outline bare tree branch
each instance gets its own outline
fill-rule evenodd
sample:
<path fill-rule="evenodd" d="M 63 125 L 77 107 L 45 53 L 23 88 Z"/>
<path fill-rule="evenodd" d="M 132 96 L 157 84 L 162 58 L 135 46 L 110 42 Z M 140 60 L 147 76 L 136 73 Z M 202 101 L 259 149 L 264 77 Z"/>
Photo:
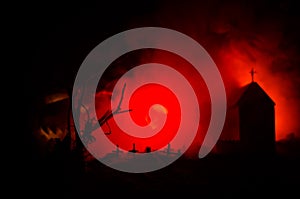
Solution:
<path fill-rule="evenodd" d="M 109 131 L 104 134 L 108 135 L 111 134 L 112 131 L 111 130 L 109 123 L 106 121 L 105 123 L 107 126 L 109 130 Z"/>
<path fill-rule="evenodd" d="M 126 110 L 122 110 L 121 106 L 123 101 L 126 86 L 126 82 L 123 87 L 120 100 L 117 107 L 114 111 L 110 110 L 107 110 L 104 115 L 100 118 L 99 117 L 98 122 L 101 128 L 105 123 L 108 126 L 109 130 L 109 132 L 104 133 L 107 135 L 111 134 L 111 129 L 108 123 L 108 120 L 114 116 L 114 115 L 132 111 L 131 109 Z M 82 135 L 87 142 L 91 142 L 92 141 L 96 139 L 90 134 L 95 130 L 99 127 L 99 126 L 95 124 L 94 126 L 93 121 L 94 120 L 90 118 L 89 112 L 87 108 L 82 103 L 81 105 L 85 110 L 87 113 L 88 117 L 87 122 L 85 126 L 84 130 L 82 130 L 83 135 Z"/>
<path fill-rule="evenodd" d="M 115 112 L 119 112 L 117 111 L 121 110 L 121 106 L 124 96 L 124 92 L 126 87 L 126 83 L 125 83 L 122 89 L 121 97 L 119 103 Z"/>

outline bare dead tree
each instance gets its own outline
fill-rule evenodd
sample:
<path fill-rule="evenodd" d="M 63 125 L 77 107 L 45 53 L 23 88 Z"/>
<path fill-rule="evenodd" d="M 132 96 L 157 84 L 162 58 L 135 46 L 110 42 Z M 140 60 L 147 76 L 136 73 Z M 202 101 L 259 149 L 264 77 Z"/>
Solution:
<path fill-rule="evenodd" d="M 103 116 L 102 116 L 97 120 L 94 118 L 90 118 L 90 115 L 87 107 L 82 104 L 82 102 L 80 106 L 86 111 L 87 115 L 87 120 L 85 124 L 84 129 L 80 131 L 82 138 L 83 142 L 84 142 L 87 144 L 92 142 L 95 141 L 95 137 L 93 135 L 92 137 L 92 132 L 96 130 L 99 126 L 101 127 L 106 124 L 109 130 L 109 131 L 104 133 L 107 135 L 108 135 L 112 133 L 108 122 L 110 118 L 111 118 L 115 115 L 131 111 L 131 109 L 123 110 L 122 110 L 121 106 L 123 101 L 126 85 L 125 83 L 122 89 L 121 97 L 117 107 L 115 110 L 107 110 Z M 98 125 L 97 123 L 98 121 Z"/>
<path fill-rule="evenodd" d="M 70 151 L 70 155 L 69 166 L 70 167 L 66 166 L 73 169 L 68 169 L 70 179 L 80 179 L 80 176 L 84 173 L 85 167 L 85 154 L 86 150 L 83 143 L 89 143 L 95 141 L 95 139 L 92 135 L 92 132 L 96 130 L 100 126 L 107 125 L 109 130 L 109 131 L 104 134 L 108 135 L 112 133 L 108 122 L 114 115 L 123 113 L 131 111 L 130 109 L 126 110 L 122 110 L 121 106 L 123 101 L 126 85 L 124 84 L 121 95 L 120 100 L 117 107 L 113 110 L 107 110 L 104 115 L 99 118 L 100 119 L 91 118 L 89 112 L 88 107 L 84 106 L 83 101 L 85 90 L 85 88 L 82 88 L 81 92 L 78 96 L 77 102 L 77 106 L 73 110 L 73 114 L 71 114 L 72 108 L 72 103 L 71 98 L 72 100 L 71 90 L 69 91 L 70 103 L 68 118 L 68 134 L 71 140 L 71 134 L 73 125 L 70 123 L 73 122 L 79 124 L 82 108 L 86 111 L 87 115 L 87 120 L 84 124 L 83 130 L 79 131 L 80 130 L 74 127 L 75 139 L 74 148 Z M 70 180 L 70 183 L 73 183 L 73 180 Z M 82 138 L 80 140 L 79 134 Z"/>

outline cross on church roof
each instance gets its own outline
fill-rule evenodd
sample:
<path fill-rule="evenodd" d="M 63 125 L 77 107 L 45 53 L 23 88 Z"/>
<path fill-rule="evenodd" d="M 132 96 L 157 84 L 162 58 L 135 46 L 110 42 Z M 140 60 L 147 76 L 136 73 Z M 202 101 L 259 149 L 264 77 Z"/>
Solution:
<path fill-rule="evenodd" d="M 254 74 L 257 73 L 254 69 L 253 67 L 250 72 L 251 76 L 252 82 L 254 82 Z"/>

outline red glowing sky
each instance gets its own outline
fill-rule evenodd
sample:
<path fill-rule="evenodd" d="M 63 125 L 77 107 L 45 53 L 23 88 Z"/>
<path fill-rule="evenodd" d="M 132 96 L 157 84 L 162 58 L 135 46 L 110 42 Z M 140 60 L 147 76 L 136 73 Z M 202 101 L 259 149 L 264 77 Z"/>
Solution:
<path fill-rule="evenodd" d="M 283 22 L 285 16 L 281 15 L 276 15 L 275 11 L 268 12 L 268 14 L 264 14 L 263 8 L 267 9 L 267 5 L 262 4 L 259 8 L 250 5 L 230 3 L 219 5 L 214 0 L 212 4 L 199 4 L 199 6 L 187 5 L 183 8 L 174 2 L 172 4 L 173 9 L 169 10 L 169 4 L 161 4 L 158 10 L 151 17 L 147 16 L 145 20 L 155 20 L 159 18 L 158 25 L 175 29 L 181 31 L 197 40 L 208 52 L 214 60 L 218 67 L 223 78 L 226 90 L 228 102 L 228 110 L 224 128 L 221 137 L 224 139 L 237 139 L 238 132 L 237 108 L 235 105 L 243 89 L 242 88 L 251 82 L 250 70 L 254 68 L 256 72 L 254 79 L 266 92 L 273 100 L 276 104 L 275 109 L 275 118 L 276 140 L 284 139 L 288 134 L 293 133 L 300 136 L 300 128 L 297 120 L 300 116 L 299 91 L 299 65 L 300 61 L 297 55 L 297 45 L 292 42 L 285 31 L 286 26 Z M 148 62 L 161 62 L 171 66 L 183 73 L 198 93 L 205 94 L 205 87 L 200 76 L 196 75 L 189 68 L 187 63 L 179 62 L 174 57 L 158 52 L 153 52 L 140 55 L 139 59 Z M 201 118 L 207 122 L 201 124 L 197 135 L 198 145 L 205 134 L 206 126 L 209 121 L 209 109 L 203 110 L 209 103 L 209 99 L 198 96 L 198 100 L 202 103 L 206 103 L 206 106 L 202 106 L 203 114 Z M 285 4 L 276 9 L 286 9 Z M 162 37 L 160 42 L 165 42 Z M 255 15 L 260 13 L 260 17 Z"/>
<path fill-rule="evenodd" d="M 276 113 L 276 139 L 279 140 L 285 138 L 285 136 L 292 132 L 300 135 L 300 127 L 297 118 L 300 118 L 299 88 L 300 84 L 299 67 L 300 69 L 299 46 L 299 39 L 295 39 L 296 35 L 299 30 L 299 23 L 295 14 L 296 10 L 292 10 L 290 2 L 282 1 L 272 4 L 269 2 L 252 2 L 244 3 L 237 1 L 230 1 L 226 2 L 216 1 L 212 1 L 209 3 L 192 3 L 180 6 L 180 2 L 174 2 L 173 9 L 169 9 L 169 2 L 160 7 L 158 15 L 160 20 L 160 24 L 182 31 L 197 40 L 210 54 L 216 63 L 223 77 L 228 97 L 228 114 L 230 115 L 231 108 L 234 104 L 240 94 L 240 88 L 251 82 L 250 70 L 254 67 L 257 72 L 255 76 L 255 80 L 276 103 L 275 111 Z M 234 122 L 228 116 L 226 127 L 232 126 L 231 132 L 236 130 Z"/>
<path fill-rule="evenodd" d="M 150 107 L 155 104 L 159 104 L 163 107 L 157 107 L 153 112 L 157 114 L 152 114 L 154 122 L 153 126 L 159 126 L 159 120 L 163 120 L 166 115 L 167 119 L 161 131 L 153 127 L 153 133 L 158 134 L 148 139 L 133 139 L 133 137 L 127 136 L 127 139 L 122 139 L 122 145 L 120 139 L 123 134 L 115 123 L 113 118 L 109 123 L 113 133 L 107 136 L 115 143 L 119 145 L 122 149 L 130 150 L 134 142 L 139 150 L 142 151 L 149 145 L 154 151 L 165 147 L 177 131 L 181 121 L 184 126 L 180 128 L 185 129 L 185 134 L 191 133 L 195 125 L 199 126 L 197 137 L 195 140 L 195 147 L 199 147 L 207 129 L 210 118 L 210 100 L 207 88 L 201 76 L 192 65 L 182 58 L 172 53 L 165 51 L 149 49 L 129 53 L 126 55 L 116 60 L 106 72 L 103 77 L 110 74 L 119 74 L 120 76 L 127 70 L 137 65 L 148 63 L 160 63 L 175 69 L 185 78 L 195 92 L 198 101 L 201 114 L 200 121 L 195 118 L 198 106 L 192 103 L 189 92 L 180 84 L 180 80 L 167 72 L 160 71 L 159 73 L 151 66 L 142 68 L 142 72 L 136 73 L 126 77 L 123 82 L 127 83 L 127 88 L 124 93 L 124 101 L 130 100 L 129 108 L 132 109 L 130 115 L 136 124 L 142 126 L 149 124 L 149 119 L 148 111 L 151 115 Z M 136 82 L 141 82 L 137 79 L 146 79 L 150 76 L 159 82 L 170 82 L 170 85 L 183 88 L 178 88 L 176 93 L 161 88 L 161 86 L 149 85 L 141 88 L 135 91 L 132 97 L 128 91 L 130 84 L 137 87 L 141 86 Z M 101 117 L 110 106 L 110 100 L 111 92 L 101 91 L 96 96 L 96 108 L 98 117 Z M 112 99 L 112 109 L 114 110 L 119 102 L 121 94 L 122 86 L 117 87 L 118 95 Z M 189 109 L 188 113 L 185 113 L 188 118 L 184 122 L 180 120 L 182 110 Z M 111 84 L 106 84 L 109 91 L 112 91 L 116 82 L 111 82 Z M 183 96 L 187 104 L 182 108 L 182 100 Z M 105 85 L 105 78 L 103 78 L 98 85 Z M 172 147 L 177 150 L 185 150 L 182 148 L 175 148 L 179 146 L 173 145 Z M 136 138 L 143 132 L 135 132 Z M 125 121 L 124 127 L 132 125 Z M 127 117 L 120 114 L 116 117 L 122 118 Z M 160 131 L 165 137 L 159 137 Z M 181 101 L 181 108 L 178 102 L 178 100 Z M 175 96 L 181 96 L 180 100 Z"/>
<path fill-rule="evenodd" d="M 290 1 L 263 2 L 257 1 L 247 2 L 210 0 L 212 1 L 192 1 L 185 3 L 181 1 L 154 1 L 142 6 L 140 10 L 128 11 L 121 11 L 108 20 L 95 8 L 85 11 L 87 18 L 80 18 L 77 13 L 62 19 L 58 17 L 56 21 L 51 18 L 55 23 L 51 24 L 45 23 L 44 29 L 38 29 L 48 32 L 40 36 L 39 47 L 35 52 L 35 61 L 31 72 L 34 76 L 30 81 L 30 87 L 33 88 L 34 94 L 42 93 L 49 88 L 70 86 L 82 61 L 89 52 L 104 39 L 121 31 L 132 28 L 146 26 L 159 26 L 177 30 L 188 35 L 200 43 L 207 51 L 216 63 L 224 81 L 228 103 L 228 110 L 222 137 L 226 139 L 236 139 L 238 127 L 234 105 L 240 94 L 242 87 L 251 82 L 250 70 L 254 68 L 257 72 L 255 76 L 255 80 L 275 102 L 276 134 L 276 140 L 283 139 L 292 132 L 300 137 L 300 126 L 298 122 L 300 115 L 300 48 L 299 41 L 300 27 L 297 7 Z M 205 85 L 200 76 L 195 74 L 193 70 L 182 60 L 160 52 L 148 52 L 140 55 L 136 61 L 131 61 L 131 67 L 144 62 L 161 62 L 178 70 L 188 79 L 195 90 L 200 103 L 201 111 L 209 116 L 207 92 Z M 125 73 L 129 66 L 124 68 L 122 64 L 114 64 L 118 68 L 107 75 L 103 87 L 102 94 L 111 89 L 119 75 Z M 207 117 L 201 117 L 202 121 L 199 131 L 204 132 L 207 127 Z M 109 105 L 102 95 L 100 102 Z M 102 26 L 95 26 L 103 22 Z M 197 137 L 201 140 L 202 134 Z M 34 38 L 39 35 L 33 34 Z M 204 92 L 206 97 L 201 96 Z M 164 42 L 163 37 L 160 42 Z"/>

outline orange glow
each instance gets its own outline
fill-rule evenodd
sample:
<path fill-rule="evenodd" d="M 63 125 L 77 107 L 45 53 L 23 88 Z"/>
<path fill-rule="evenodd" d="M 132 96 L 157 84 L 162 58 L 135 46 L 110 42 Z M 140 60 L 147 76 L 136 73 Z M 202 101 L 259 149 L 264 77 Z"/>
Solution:
<path fill-rule="evenodd" d="M 168 111 L 164 106 L 157 104 L 156 104 L 152 106 L 152 108 L 155 112 L 154 113 L 154 118 L 151 122 L 149 117 L 146 117 L 146 120 L 148 124 L 150 124 L 151 127 L 154 131 L 158 126 L 158 124 L 161 117 L 160 115 L 162 114 L 167 115 Z"/>
<path fill-rule="evenodd" d="M 153 105 L 153 109 L 158 112 L 166 114 L 168 114 L 168 110 L 164 107 L 160 105 L 156 104 L 157 105 Z"/>

